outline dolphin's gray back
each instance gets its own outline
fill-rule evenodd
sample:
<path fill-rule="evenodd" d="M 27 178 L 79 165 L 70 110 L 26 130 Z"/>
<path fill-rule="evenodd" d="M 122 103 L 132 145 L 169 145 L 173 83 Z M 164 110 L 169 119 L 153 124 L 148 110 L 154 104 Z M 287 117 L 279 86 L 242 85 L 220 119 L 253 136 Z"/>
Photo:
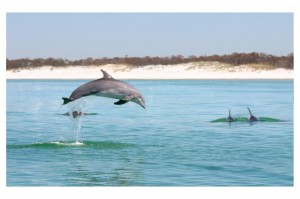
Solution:
<path fill-rule="evenodd" d="M 100 78 L 102 79 L 95 80 L 82 85 L 73 91 L 70 97 L 73 100 L 75 100 L 85 96 L 94 95 L 104 96 L 117 99 L 121 99 L 126 96 L 131 95 L 135 95 L 139 94 L 139 91 L 129 84 L 125 82 L 113 79 L 114 78 Z"/>

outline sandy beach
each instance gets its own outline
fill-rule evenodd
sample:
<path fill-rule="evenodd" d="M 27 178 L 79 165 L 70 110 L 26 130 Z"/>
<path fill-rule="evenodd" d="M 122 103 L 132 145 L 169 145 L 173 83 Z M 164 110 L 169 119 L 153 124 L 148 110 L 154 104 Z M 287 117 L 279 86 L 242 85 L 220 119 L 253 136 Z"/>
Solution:
<path fill-rule="evenodd" d="M 173 65 L 151 65 L 133 68 L 125 65 L 113 65 L 113 64 L 98 66 L 79 66 L 59 67 L 45 66 L 36 68 L 19 70 L 12 70 L 6 71 L 6 78 L 9 79 L 96 79 L 102 77 L 101 69 L 105 70 L 117 79 L 293 79 L 294 74 L 293 70 L 283 69 L 273 69 L 273 70 L 245 65 L 237 66 L 230 66 L 219 63 L 211 62 L 209 63 L 193 63 Z"/>

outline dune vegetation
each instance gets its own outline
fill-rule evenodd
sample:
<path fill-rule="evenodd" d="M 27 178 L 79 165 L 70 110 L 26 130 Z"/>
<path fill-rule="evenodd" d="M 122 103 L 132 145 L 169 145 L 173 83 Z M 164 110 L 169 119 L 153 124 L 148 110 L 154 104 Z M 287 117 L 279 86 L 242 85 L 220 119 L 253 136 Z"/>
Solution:
<path fill-rule="evenodd" d="M 154 66 L 159 65 L 167 66 L 191 63 L 190 70 L 204 67 L 208 68 L 212 65 L 219 67 L 221 69 L 225 69 L 230 70 L 240 66 L 246 65 L 254 70 L 271 70 L 280 68 L 289 69 L 294 69 L 294 57 L 293 53 L 285 56 L 278 56 L 262 53 L 253 52 L 251 53 L 234 53 L 227 55 L 194 56 L 183 57 L 185 56 L 177 55 L 166 57 L 152 57 L 148 56 L 142 57 L 129 57 L 126 55 L 123 57 L 117 57 L 109 58 L 105 57 L 99 58 L 93 58 L 89 57 L 84 59 L 75 60 L 71 60 L 60 58 L 38 58 L 32 59 L 26 58 L 10 60 L 11 59 L 6 59 L 6 70 L 15 70 L 30 69 L 45 66 L 51 66 L 54 68 L 58 67 L 79 66 L 100 66 L 109 64 L 126 66 L 126 69 L 133 69 L 150 65 Z"/>

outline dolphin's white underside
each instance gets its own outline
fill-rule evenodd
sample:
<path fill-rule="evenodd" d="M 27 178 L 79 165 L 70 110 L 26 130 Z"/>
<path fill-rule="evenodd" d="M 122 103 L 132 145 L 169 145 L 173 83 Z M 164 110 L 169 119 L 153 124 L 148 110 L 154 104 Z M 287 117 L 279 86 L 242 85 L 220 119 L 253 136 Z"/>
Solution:
<path fill-rule="evenodd" d="M 110 90 L 108 91 L 102 91 L 95 94 L 94 94 L 95 96 L 104 97 L 116 99 L 123 99 L 126 97 L 120 93 L 119 93 L 114 90 Z"/>

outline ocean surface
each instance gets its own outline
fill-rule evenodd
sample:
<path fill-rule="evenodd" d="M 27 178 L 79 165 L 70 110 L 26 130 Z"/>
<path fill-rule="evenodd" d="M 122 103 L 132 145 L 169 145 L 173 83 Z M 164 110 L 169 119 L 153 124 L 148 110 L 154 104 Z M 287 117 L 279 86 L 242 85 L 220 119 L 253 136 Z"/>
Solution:
<path fill-rule="evenodd" d="M 290 186 L 294 186 L 293 167 L 293 80 L 126 80 L 141 91 L 145 97 L 147 110 L 132 102 L 119 106 L 112 104 L 117 100 L 100 97 L 85 97 L 70 104 L 62 106 L 62 97 L 69 97 L 72 91 L 89 80 L 7 80 L 7 100 L 6 147 L 7 159 L 6 181 L 8 186 Z M 246 120 L 249 116 L 247 106 L 252 112 L 260 121 L 250 123 Z M 76 110 L 86 113 L 86 115 L 74 118 L 65 114 Z M 236 120 L 230 123 L 226 122 L 229 109 Z"/>

